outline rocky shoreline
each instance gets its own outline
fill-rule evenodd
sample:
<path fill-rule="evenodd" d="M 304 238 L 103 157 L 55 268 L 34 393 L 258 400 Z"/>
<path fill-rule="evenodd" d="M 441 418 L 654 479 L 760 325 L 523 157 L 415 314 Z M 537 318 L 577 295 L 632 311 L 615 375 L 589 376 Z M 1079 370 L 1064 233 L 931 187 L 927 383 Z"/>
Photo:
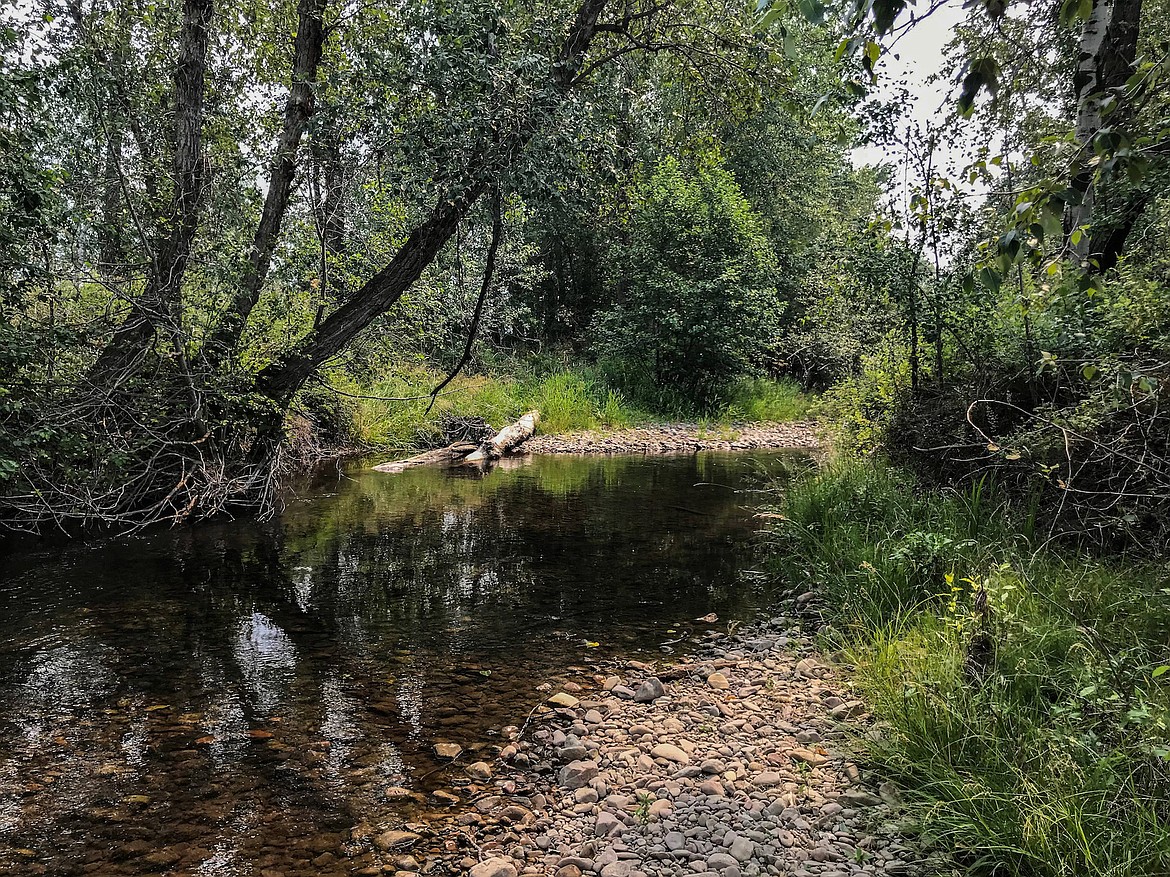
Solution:
<path fill-rule="evenodd" d="M 523 444 L 522 452 L 536 454 L 655 454 L 692 453 L 705 450 L 728 451 L 771 449 L 817 449 L 820 445 L 815 421 L 754 423 L 707 426 L 691 423 L 639 427 L 607 432 L 593 431 L 560 435 L 537 435 Z"/>
<path fill-rule="evenodd" d="M 545 687 L 549 696 L 522 727 L 504 728 L 496 759 L 449 767 L 458 804 L 446 819 L 368 831 L 354 840 L 372 844 L 378 858 L 358 874 L 466 874 L 472 877 L 551 875 L 558 877 L 760 877 L 896 877 L 929 873 L 893 825 L 900 802 L 895 788 L 865 775 L 844 753 L 846 723 L 856 730 L 867 722 L 863 704 L 850 696 L 848 683 L 815 651 L 811 638 L 790 620 L 778 618 L 734 634 L 709 633 L 706 645 L 679 664 L 656 666 L 633 661 L 603 672 Z M 446 752 L 456 761 L 462 756 L 457 745 Z"/>

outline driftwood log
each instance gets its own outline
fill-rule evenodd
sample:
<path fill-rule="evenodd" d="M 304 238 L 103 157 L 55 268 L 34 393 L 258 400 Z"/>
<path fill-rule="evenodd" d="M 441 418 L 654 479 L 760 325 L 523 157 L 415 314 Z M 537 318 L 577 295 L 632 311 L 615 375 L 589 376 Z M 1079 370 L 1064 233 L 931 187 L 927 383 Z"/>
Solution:
<path fill-rule="evenodd" d="M 486 465 L 512 452 L 534 435 L 539 418 L 538 411 L 531 411 L 514 423 L 478 444 L 466 442 L 458 442 L 402 460 L 379 464 L 373 468 L 379 472 L 396 473 L 420 466 L 437 465 L 453 466 L 460 465 Z"/>

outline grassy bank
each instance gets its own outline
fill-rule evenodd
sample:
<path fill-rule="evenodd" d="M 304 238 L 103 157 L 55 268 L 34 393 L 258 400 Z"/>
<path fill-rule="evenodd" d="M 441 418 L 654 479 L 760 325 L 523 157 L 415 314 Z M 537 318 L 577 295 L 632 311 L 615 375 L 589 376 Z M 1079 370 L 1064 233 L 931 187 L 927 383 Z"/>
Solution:
<path fill-rule="evenodd" d="M 1008 508 L 986 482 L 961 493 L 922 490 L 905 474 L 873 463 L 843 462 L 788 489 L 772 539 L 778 569 L 793 585 L 820 593 L 832 647 L 842 650 L 857 668 L 856 681 L 878 720 L 878 734 L 857 740 L 865 760 L 903 790 L 910 816 L 929 843 L 952 855 L 961 872 L 979 875 L 1164 875 L 1170 872 L 1170 729 L 1170 577 L 1165 566 L 1069 556 L 1044 547 L 1037 523 Z"/>
<path fill-rule="evenodd" d="M 540 431 L 550 434 L 595 430 L 615 430 L 638 425 L 677 420 L 694 420 L 715 425 L 743 421 L 790 421 L 807 417 L 812 401 L 791 382 L 748 378 L 735 384 L 714 410 L 698 411 L 654 398 L 652 393 L 626 393 L 600 369 L 583 365 L 515 361 L 481 373 L 461 374 L 446 387 L 428 413 L 429 393 L 446 375 L 425 363 L 399 368 L 364 385 L 339 374 L 330 376 L 328 385 L 315 388 L 309 404 L 330 411 L 338 432 L 349 431 L 351 443 L 365 448 L 410 450 L 436 443 L 442 421 L 450 417 L 481 417 L 497 428 L 536 408 L 541 412 Z"/>

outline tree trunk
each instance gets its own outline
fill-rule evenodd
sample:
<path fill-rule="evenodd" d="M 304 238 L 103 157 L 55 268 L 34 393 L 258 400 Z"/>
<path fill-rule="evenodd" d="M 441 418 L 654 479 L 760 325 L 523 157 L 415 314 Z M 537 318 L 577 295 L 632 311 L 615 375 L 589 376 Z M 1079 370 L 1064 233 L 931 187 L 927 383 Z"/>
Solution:
<path fill-rule="evenodd" d="M 111 118 L 107 122 L 105 165 L 103 175 L 103 192 L 101 214 L 101 225 L 98 230 L 99 236 L 99 273 L 109 280 L 119 276 L 126 261 L 123 231 L 123 196 L 120 164 L 122 160 L 123 132 L 118 121 Z"/>
<path fill-rule="evenodd" d="M 320 202 L 317 206 L 320 213 L 321 236 L 326 253 L 339 256 L 345 249 L 345 229 L 344 200 L 345 184 L 342 157 L 342 133 L 335 113 L 327 112 L 317 135 L 312 142 L 312 148 L 315 170 L 319 176 L 318 186 Z"/>
<path fill-rule="evenodd" d="M 314 88 L 322 55 L 325 36 L 323 20 L 326 0 L 299 0 L 297 32 L 294 42 L 294 60 L 289 94 L 284 111 L 284 122 L 269 169 L 269 184 L 260 220 L 256 230 L 245 273 L 226 312 L 222 315 L 220 323 L 204 346 L 204 356 L 213 362 L 220 360 L 237 345 L 247 320 L 259 297 L 270 267 L 273 254 L 287 210 L 297 170 L 297 155 L 302 139 L 314 110 Z"/>
<path fill-rule="evenodd" d="M 1133 71 L 1140 25 L 1142 0 L 1096 0 L 1080 36 L 1077 69 L 1074 80 L 1077 114 L 1074 132 L 1077 145 L 1080 149 L 1078 165 L 1072 180 L 1072 188 L 1082 194 L 1080 203 L 1071 205 L 1066 209 L 1065 228 L 1069 248 L 1079 263 L 1086 263 L 1092 256 L 1092 235 L 1084 228 L 1092 223 L 1097 197 L 1094 168 L 1088 164 L 1093 155 L 1092 141 L 1102 128 L 1101 100 L 1106 92 L 1123 87 Z"/>
<path fill-rule="evenodd" d="M 320 364 L 338 353 L 363 329 L 397 302 L 402 295 L 418 278 L 454 233 L 459 223 L 488 186 L 479 182 L 453 199 L 441 198 L 426 221 L 415 228 L 389 264 L 372 277 L 351 297 L 311 332 L 300 345 L 261 371 L 257 379 L 257 389 L 264 395 L 283 403 L 289 400 Z"/>
<path fill-rule="evenodd" d="M 512 425 L 503 429 L 492 438 L 483 442 L 478 449 L 467 456 L 462 462 L 468 464 L 478 464 L 493 461 L 512 451 L 521 444 L 534 435 L 539 418 L 539 411 L 530 411 Z"/>
<path fill-rule="evenodd" d="M 116 330 L 90 371 L 90 382 L 109 388 L 115 386 L 147 351 L 160 327 L 176 330 L 177 308 L 183 278 L 197 227 L 205 180 L 202 129 L 205 96 L 206 58 L 214 0 L 185 0 L 174 83 L 175 121 L 172 169 L 174 188 L 169 215 L 164 217 L 161 236 L 152 255 L 152 267 L 145 290 L 131 304 L 131 312 L 123 324 Z"/>
<path fill-rule="evenodd" d="M 332 314 L 318 325 L 292 350 L 264 369 L 257 377 L 257 391 L 285 405 L 316 368 L 339 352 L 361 331 L 395 304 L 417 279 L 451 237 L 476 200 L 491 187 L 486 180 L 505 168 L 485 166 L 471 168 L 470 177 L 453 197 L 441 197 L 426 220 L 416 226 L 392 260 Z M 585 55 L 597 31 L 598 18 L 610 0 L 584 0 L 554 61 L 551 72 L 552 82 L 561 101 L 568 94 L 583 66 Z M 532 122 L 528 122 L 501 146 L 500 155 L 505 167 L 512 157 L 522 151 L 535 132 Z M 533 112 L 529 118 L 540 119 L 544 114 Z"/>

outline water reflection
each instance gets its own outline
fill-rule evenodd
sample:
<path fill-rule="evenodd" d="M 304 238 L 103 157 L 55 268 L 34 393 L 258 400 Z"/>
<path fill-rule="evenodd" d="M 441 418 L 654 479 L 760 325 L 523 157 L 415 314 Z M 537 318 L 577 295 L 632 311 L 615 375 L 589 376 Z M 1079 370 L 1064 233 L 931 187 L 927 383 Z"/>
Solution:
<path fill-rule="evenodd" d="M 749 613 L 757 596 L 749 582 L 750 497 L 728 490 L 781 458 L 706 456 L 659 460 L 546 458 L 479 478 L 448 477 L 430 469 L 389 476 L 371 473 L 303 485 L 278 522 L 236 522 L 6 557 L 0 575 L 0 842 L 0 874 L 255 874 L 267 868 L 293 874 L 349 874 L 369 858 L 349 837 L 354 825 L 400 823 L 407 811 L 384 790 L 402 785 L 424 795 L 446 781 L 430 751 L 437 740 L 482 747 L 490 730 L 521 719 L 539 696 L 534 687 L 559 668 L 679 640 L 688 620 L 712 611 L 731 619 Z"/>

